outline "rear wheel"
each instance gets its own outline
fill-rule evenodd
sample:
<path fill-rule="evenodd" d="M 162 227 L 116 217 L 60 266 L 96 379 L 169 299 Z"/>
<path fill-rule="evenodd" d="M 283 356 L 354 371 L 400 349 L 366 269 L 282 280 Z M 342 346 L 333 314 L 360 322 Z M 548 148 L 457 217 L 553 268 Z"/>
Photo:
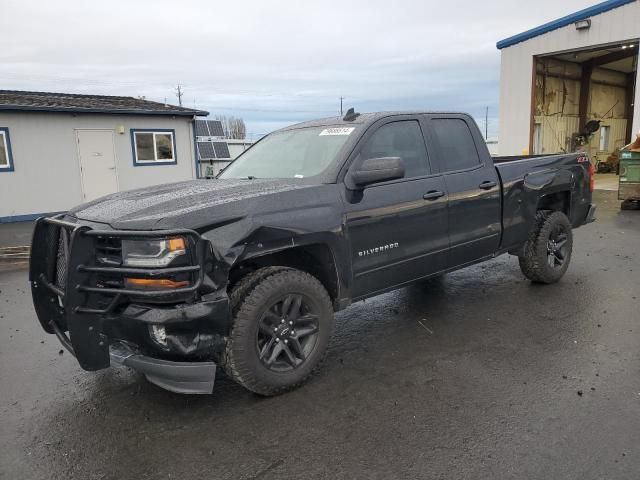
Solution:
<path fill-rule="evenodd" d="M 225 371 L 237 382 L 253 392 L 263 395 L 275 395 L 291 389 L 303 383 L 319 365 L 325 355 L 334 322 L 332 304 L 324 287 L 317 279 L 307 273 L 292 269 L 275 269 L 271 266 L 268 271 L 254 274 L 257 280 L 244 285 L 243 292 L 235 297 L 234 320 L 225 350 Z"/>
<path fill-rule="evenodd" d="M 519 260 L 521 270 L 528 279 L 535 282 L 548 284 L 557 282 L 565 273 L 569 265 L 571 257 L 573 240 L 571 223 L 563 212 L 555 212 L 539 211 L 536 217 L 536 223 L 529 236 Z"/>

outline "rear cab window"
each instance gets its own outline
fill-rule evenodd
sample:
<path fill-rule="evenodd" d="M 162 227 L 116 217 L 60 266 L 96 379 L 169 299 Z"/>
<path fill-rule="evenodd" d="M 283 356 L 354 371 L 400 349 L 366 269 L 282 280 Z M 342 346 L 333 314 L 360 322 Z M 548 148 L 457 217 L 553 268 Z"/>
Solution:
<path fill-rule="evenodd" d="M 470 169 L 481 166 L 480 158 L 470 129 L 466 121 L 460 118 L 432 118 L 430 121 L 430 130 L 434 145 L 438 153 L 438 157 L 440 168 L 443 173 Z"/>

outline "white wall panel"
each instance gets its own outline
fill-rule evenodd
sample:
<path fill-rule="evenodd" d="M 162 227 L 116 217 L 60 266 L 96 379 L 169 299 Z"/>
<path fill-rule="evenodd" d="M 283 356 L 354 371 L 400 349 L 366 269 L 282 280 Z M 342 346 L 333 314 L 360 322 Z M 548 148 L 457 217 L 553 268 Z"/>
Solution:
<path fill-rule="evenodd" d="M 110 115 L 21 112 L 0 112 L 0 126 L 9 128 L 15 172 L 0 172 L 0 217 L 8 217 L 66 210 L 82 202 L 81 182 L 75 134 L 75 129 L 109 129 L 114 131 L 116 165 L 120 191 L 194 178 L 195 166 L 191 117 L 167 117 L 148 115 Z M 150 129 L 175 129 L 177 165 L 134 166 L 130 132 L 131 128 Z M 119 133 L 120 126 L 124 127 L 124 133 Z"/>

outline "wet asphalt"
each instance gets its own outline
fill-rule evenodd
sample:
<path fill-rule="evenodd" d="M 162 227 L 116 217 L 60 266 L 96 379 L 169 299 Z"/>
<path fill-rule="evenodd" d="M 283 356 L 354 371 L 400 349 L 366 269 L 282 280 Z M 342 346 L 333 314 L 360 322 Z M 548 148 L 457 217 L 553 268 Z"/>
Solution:
<path fill-rule="evenodd" d="M 336 330 L 325 366 L 307 385 L 283 396 L 263 399 L 248 392 L 220 375 L 213 396 L 180 396 L 155 387 L 133 372 L 121 368 L 92 373 L 82 371 L 54 338 L 41 331 L 32 308 L 25 271 L 0 272 L 0 478 L 5 479 L 259 479 L 291 478 L 570 479 L 635 479 L 640 478 L 640 212 L 620 212 L 613 192 L 597 192 L 599 222 L 576 230 L 572 263 L 563 281 L 553 286 L 534 286 L 522 277 L 515 257 L 504 256 L 490 262 L 359 303 L 338 314 Z"/>

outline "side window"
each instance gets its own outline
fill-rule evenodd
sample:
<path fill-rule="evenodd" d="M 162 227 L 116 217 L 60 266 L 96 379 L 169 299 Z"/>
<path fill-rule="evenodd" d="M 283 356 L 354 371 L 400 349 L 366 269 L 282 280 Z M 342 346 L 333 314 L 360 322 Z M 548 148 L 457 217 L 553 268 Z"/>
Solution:
<path fill-rule="evenodd" d="M 0 172 L 7 171 L 13 171 L 13 161 L 11 151 L 11 143 L 9 137 L 9 131 L 7 127 L 0 127 Z"/>
<path fill-rule="evenodd" d="M 132 144 L 134 157 L 134 165 L 172 164 L 176 164 L 174 130 L 159 130 L 155 131 L 151 130 L 131 129 Z"/>
<path fill-rule="evenodd" d="M 361 153 L 363 159 L 386 157 L 400 157 L 403 161 L 405 169 L 405 178 L 420 176 L 429 174 L 427 155 L 423 137 L 418 121 L 410 120 L 394 122 L 384 125 L 377 130 L 362 148 Z"/>
<path fill-rule="evenodd" d="M 433 134 L 439 157 L 440 164 L 442 172 L 461 170 L 475 167 L 480 164 L 480 159 L 470 130 L 466 122 L 461 119 L 440 119 L 436 118 L 431 120 L 431 130 Z"/>

